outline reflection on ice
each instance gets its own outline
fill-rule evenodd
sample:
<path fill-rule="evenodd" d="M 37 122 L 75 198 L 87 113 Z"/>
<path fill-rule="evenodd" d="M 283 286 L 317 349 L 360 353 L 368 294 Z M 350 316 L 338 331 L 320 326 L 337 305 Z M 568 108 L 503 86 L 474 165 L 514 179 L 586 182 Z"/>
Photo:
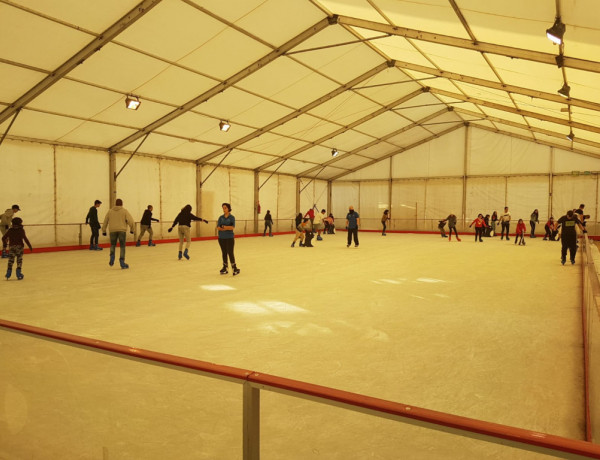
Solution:
<path fill-rule="evenodd" d="M 434 279 L 430 278 L 419 278 L 415 281 L 421 282 L 432 283 L 436 283 L 445 282 L 445 280 Z"/>
<path fill-rule="evenodd" d="M 201 289 L 209 291 L 219 291 L 232 290 L 236 290 L 236 288 L 226 285 L 200 285 Z"/>
<path fill-rule="evenodd" d="M 229 308 L 237 312 L 255 314 L 287 313 L 293 313 L 304 312 L 307 310 L 288 303 L 279 301 L 260 301 L 258 302 L 236 302 L 227 304 Z"/>

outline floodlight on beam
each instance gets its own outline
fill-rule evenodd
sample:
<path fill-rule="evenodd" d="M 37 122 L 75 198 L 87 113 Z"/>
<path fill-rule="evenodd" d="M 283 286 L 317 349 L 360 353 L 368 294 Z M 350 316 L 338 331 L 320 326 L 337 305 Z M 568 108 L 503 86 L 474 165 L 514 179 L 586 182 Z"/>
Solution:
<path fill-rule="evenodd" d="M 219 124 L 219 127 L 221 131 L 227 132 L 230 128 L 231 127 L 230 122 L 221 120 Z"/>
<path fill-rule="evenodd" d="M 570 86 L 566 83 L 565 82 L 561 89 L 558 90 L 558 94 L 568 99 L 570 96 Z"/>
<path fill-rule="evenodd" d="M 133 110 L 137 110 L 141 104 L 141 102 L 138 96 L 131 95 L 127 95 L 126 98 L 126 108 L 129 109 Z"/>
<path fill-rule="evenodd" d="M 557 17 L 552 27 L 546 30 L 547 38 L 557 45 L 561 45 L 563 42 L 563 37 L 566 29 L 565 24 L 562 23 L 560 17 Z"/>
<path fill-rule="evenodd" d="M 575 136 L 574 135 L 573 130 L 572 132 L 572 128 L 569 133 L 566 137 L 569 141 L 573 141 Z"/>
<path fill-rule="evenodd" d="M 339 155 L 339 151 L 338 150 L 334 148 L 331 152 L 332 156 L 333 157 L 337 157 Z"/>

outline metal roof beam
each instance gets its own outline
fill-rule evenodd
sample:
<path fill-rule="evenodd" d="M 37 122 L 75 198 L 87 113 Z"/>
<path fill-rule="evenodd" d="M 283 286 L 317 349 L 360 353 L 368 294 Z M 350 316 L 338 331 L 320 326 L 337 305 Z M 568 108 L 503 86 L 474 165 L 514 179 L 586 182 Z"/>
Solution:
<path fill-rule="evenodd" d="M 137 139 L 175 119 L 180 116 L 239 82 L 267 65 L 330 25 L 335 23 L 336 16 L 325 18 L 260 59 L 202 94 L 186 103 L 164 116 L 110 147 L 109 151 L 118 151 Z M 219 154 L 230 149 L 232 147 L 226 147 Z"/>
<path fill-rule="evenodd" d="M 124 16 L 95 38 L 91 42 L 56 69 L 5 109 L 0 114 L 0 124 L 9 118 L 18 110 L 24 107 L 50 87 L 99 50 L 105 45 L 124 31 L 162 1 L 163 0 L 143 0 Z"/>
<path fill-rule="evenodd" d="M 343 85 L 328 94 L 281 118 L 237 140 L 232 143 L 222 147 L 211 153 L 197 160 L 198 164 L 208 161 L 213 158 L 232 148 L 235 148 L 277 127 L 282 125 L 291 120 L 305 113 L 350 89 L 354 86 L 370 78 L 385 69 L 393 66 L 393 61 L 387 61 L 375 67 L 362 75 Z"/>
<path fill-rule="evenodd" d="M 271 161 L 257 168 L 259 172 L 279 162 L 293 157 L 304 151 L 305 151 L 347 131 L 392 109 L 398 105 L 403 103 L 427 91 L 423 88 L 418 89 L 390 103 L 352 123 L 324 136 L 277 159 Z"/>
<path fill-rule="evenodd" d="M 409 39 L 419 40 L 481 52 L 538 62 L 556 66 L 556 56 L 552 54 L 482 42 L 427 32 L 366 20 L 344 16 L 338 16 L 338 23 L 347 26 L 357 27 L 403 37 Z M 586 60 L 564 56 L 564 67 L 572 68 L 591 72 L 600 73 L 600 62 Z"/>
<path fill-rule="evenodd" d="M 413 128 L 417 127 L 426 122 L 448 112 L 449 108 L 444 108 L 444 109 L 429 115 L 400 129 L 394 131 L 380 138 L 374 140 L 351 151 L 344 155 L 332 159 L 321 164 L 324 166 L 328 166 L 334 163 L 342 160 L 346 158 L 350 155 L 359 154 L 361 151 L 371 147 L 379 143 L 384 142 L 388 139 L 396 136 Z M 321 167 L 321 165 L 310 168 L 300 173 L 296 176 L 302 177 L 315 171 Z"/>
<path fill-rule="evenodd" d="M 531 111 L 519 109 L 483 100 L 462 95 L 463 94 L 454 93 L 439 89 L 431 88 L 430 91 L 433 94 L 437 94 L 473 103 L 474 104 L 499 110 L 527 117 L 535 118 L 539 120 L 546 121 L 591 132 L 600 133 L 600 127 L 597 127 L 585 124 L 545 115 Z"/>
<path fill-rule="evenodd" d="M 600 104 L 572 98 L 566 99 L 558 94 L 548 93 L 493 81 L 477 78 L 424 66 L 401 61 L 394 61 L 397 68 L 415 71 L 444 78 L 455 81 L 499 90 L 531 97 L 574 106 L 596 111 L 600 111 Z"/>

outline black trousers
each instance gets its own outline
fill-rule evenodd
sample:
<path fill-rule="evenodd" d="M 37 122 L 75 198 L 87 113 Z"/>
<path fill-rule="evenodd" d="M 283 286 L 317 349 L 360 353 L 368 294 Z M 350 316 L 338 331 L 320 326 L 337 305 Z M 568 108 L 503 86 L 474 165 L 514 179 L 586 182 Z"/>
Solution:
<path fill-rule="evenodd" d="M 91 229 L 92 234 L 90 238 L 90 245 L 92 246 L 96 246 L 98 245 L 99 235 L 99 228 L 95 227 L 90 227 Z"/>
<path fill-rule="evenodd" d="M 359 245 L 358 236 L 358 228 L 354 228 L 350 229 L 349 227 L 348 232 L 347 244 L 350 245 L 353 238 L 355 246 L 356 245 Z"/>
<path fill-rule="evenodd" d="M 382 234 L 385 234 L 386 230 L 387 227 L 386 222 L 382 222 L 383 228 Z"/>
<path fill-rule="evenodd" d="M 503 238 L 505 230 L 506 230 L 506 236 L 508 240 L 509 238 L 509 234 L 510 222 L 504 222 L 503 220 L 501 230 L 501 238 Z"/>
<path fill-rule="evenodd" d="M 475 241 L 480 240 L 478 241 L 482 241 L 483 231 L 484 233 L 484 227 L 475 227 Z"/>
<path fill-rule="evenodd" d="M 228 262 L 228 256 L 232 266 L 235 265 L 234 246 L 234 242 L 235 242 L 234 238 L 229 238 L 225 239 L 218 239 L 222 254 L 223 265 L 227 266 Z"/>
<path fill-rule="evenodd" d="M 567 249 L 570 253 L 570 260 L 574 262 L 577 250 L 577 236 L 571 236 L 562 234 L 561 241 L 561 261 L 566 260 Z"/>

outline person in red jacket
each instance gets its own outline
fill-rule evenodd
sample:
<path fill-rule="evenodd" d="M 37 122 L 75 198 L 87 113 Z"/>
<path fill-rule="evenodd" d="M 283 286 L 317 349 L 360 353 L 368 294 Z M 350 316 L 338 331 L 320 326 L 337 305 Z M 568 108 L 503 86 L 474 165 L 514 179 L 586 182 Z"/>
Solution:
<path fill-rule="evenodd" d="M 471 223 L 469 227 L 472 227 L 474 223 L 475 225 L 475 241 L 483 242 L 482 238 L 484 230 L 487 226 L 484 219 L 483 214 L 480 213 L 476 219 Z"/>
<path fill-rule="evenodd" d="M 524 236 L 525 232 L 527 231 L 526 226 L 524 223 L 523 219 L 519 219 L 517 224 L 516 231 L 515 243 L 516 245 L 518 240 L 519 241 L 518 245 L 525 245 Z"/>

